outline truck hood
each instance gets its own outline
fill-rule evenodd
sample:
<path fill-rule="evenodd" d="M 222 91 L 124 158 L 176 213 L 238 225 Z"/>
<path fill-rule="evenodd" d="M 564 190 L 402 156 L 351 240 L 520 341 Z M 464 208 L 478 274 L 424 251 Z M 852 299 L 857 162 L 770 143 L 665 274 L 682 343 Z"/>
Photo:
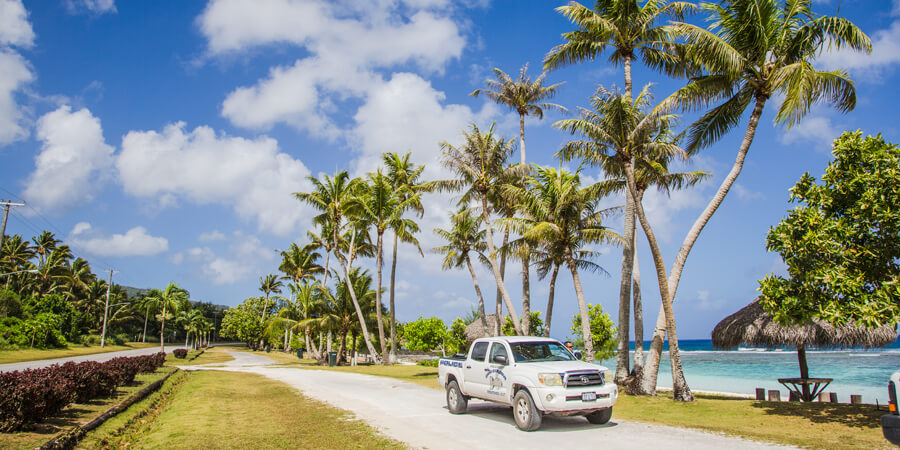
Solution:
<path fill-rule="evenodd" d="M 606 367 L 597 364 L 593 364 L 581 361 L 555 361 L 551 362 L 517 363 L 517 367 L 522 369 L 531 370 L 538 372 L 551 372 L 560 373 L 572 371 L 597 370 L 602 371 L 609 371 Z"/>

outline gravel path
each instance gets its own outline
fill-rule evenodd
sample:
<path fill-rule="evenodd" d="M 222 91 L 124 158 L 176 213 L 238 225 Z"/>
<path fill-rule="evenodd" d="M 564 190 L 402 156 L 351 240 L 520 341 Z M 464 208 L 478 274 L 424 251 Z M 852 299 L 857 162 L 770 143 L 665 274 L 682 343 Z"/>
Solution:
<path fill-rule="evenodd" d="M 255 373 L 286 383 L 310 397 L 349 411 L 377 428 L 386 435 L 417 448 L 441 449 L 478 448 L 490 449 L 505 448 L 562 448 L 569 450 L 603 447 L 610 448 L 740 449 L 759 448 L 785 448 L 719 435 L 686 429 L 617 420 L 614 412 L 612 422 L 602 426 L 591 425 L 583 417 L 544 417 L 543 425 L 538 431 L 527 433 L 516 429 L 510 408 L 486 402 L 470 400 L 468 414 L 452 415 L 447 411 L 443 391 L 389 378 L 331 371 L 259 366 L 255 364 L 271 364 L 271 360 L 263 356 L 240 352 L 229 352 L 236 360 L 210 367 L 196 366 L 184 368 L 191 370 L 222 370 Z"/>

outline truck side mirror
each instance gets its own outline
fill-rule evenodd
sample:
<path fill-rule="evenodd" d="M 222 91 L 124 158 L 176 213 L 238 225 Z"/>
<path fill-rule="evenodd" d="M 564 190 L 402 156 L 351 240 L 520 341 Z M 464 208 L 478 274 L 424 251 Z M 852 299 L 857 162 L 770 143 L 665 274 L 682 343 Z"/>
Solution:
<path fill-rule="evenodd" d="M 582 358 L 582 352 L 580 351 L 574 351 L 573 353 L 576 359 L 581 360 Z"/>
<path fill-rule="evenodd" d="M 508 363 L 507 358 L 505 355 L 498 355 L 500 354 L 493 356 L 493 362 L 500 364 L 506 365 Z"/>

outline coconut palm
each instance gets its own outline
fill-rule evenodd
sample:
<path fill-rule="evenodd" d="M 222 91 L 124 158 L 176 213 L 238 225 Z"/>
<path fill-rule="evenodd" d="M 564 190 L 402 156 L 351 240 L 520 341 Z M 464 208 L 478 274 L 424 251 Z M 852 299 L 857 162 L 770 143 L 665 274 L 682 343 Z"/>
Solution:
<path fill-rule="evenodd" d="M 261 316 L 261 322 L 265 320 L 269 307 L 269 298 L 272 293 L 281 293 L 284 285 L 280 279 L 279 281 L 277 276 L 273 274 L 268 274 L 264 277 L 259 278 L 260 285 L 259 290 L 265 294 L 265 301 Z"/>
<path fill-rule="evenodd" d="M 147 329 L 148 319 L 151 312 L 157 305 L 157 302 L 153 299 L 161 295 L 160 289 L 153 288 L 144 294 L 137 304 L 140 309 L 144 311 L 145 318 L 144 323 L 142 337 L 142 342 L 146 342 Z"/>
<path fill-rule="evenodd" d="M 299 246 L 295 243 L 291 243 L 290 247 L 286 251 L 281 251 L 282 260 L 278 270 L 285 274 L 283 278 L 290 279 L 296 287 L 306 280 L 312 280 L 316 274 L 323 272 L 324 268 L 315 262 L 321 257 L 315 250 L 316 244 L 308 244 L 302 247 Z"/>
<path fill-rule="evenodd" d="M 519 115 L 520 123 L 519 149 L 522 164 L 526 164 L 525 137 L 525 116 L 535 116 L 542 120 L 544 109 L 567 110 L 563 106 L 543 101 L 552 98 L 563 83 L 559 83 L 544 87 L 544 80 L 546 73 L 542 73 L 533 82 L 527 74 L 528 64 L 526 63 L 519 71 L 518 79 L 514 80 L 506 73 L 497 67 L 493 69 L 496 80 L 485 79 L 486 89 L 478 89 L 469 94 L 475 97 L 482 95 L 501 105 L 505 105 Z"/>
<path fill-rule="evenodd" d="M 442 164 L 458 175 L 456 186 L 465 190 L 458 204 L 465 205 L 473 201 L 479 202 L 486 233 L 486 242 L 488 249 L 488 259 L 495 279 L 513 322 L 516 334 L 523 334 L 520 321 L 504 284 L 497 261 L 497 250 L 494 244 L 490 216 L 489 198 L 497 193 L 504 180 L 520 178 L 527 172 L 527 166 L 521 165 L 508 167 L 505 165 L 512 152 L 511 140 L 495 137 L 493 131 L 494 124 L 485 132 L 481 132 L 473 122 L 470 132 L 463 132 L 465 143 L 460 146 L 454 146 L 444 141 L 441 145 L 443 155 Z"/>
<path fill-rule="evenodd" d="M 318 209 L 321 213 L 313 219 L 315 223 L 321 226 L 328 225 L 329 230 L 332 237 L 332 251 L 343 269 L 345 283 L 348 287 L 367 348 L 371 355 L 376 355 L 375 349 L 371 342 L 363 313 L 360 307 L 353 284 L 349 280 L 353 260 L 357 253 L 356 238 L 365 233 L 359 233 L 358 227 L 351 227 L 352 233 L 347 249 L 346 258 L 342 254 L 340 234 L 344 229 L 344 219 L 355 215 L 358 211 L 360 201 L 359 194 L 364 182 L 359 178 L 351 179 L 347 171 L 340 171 L 333 178 L 325 174 L 322 181 L 309 175 L 308 180 L 313 184 L 314 190 L 308 193 L 293 193 L 297 199 Z"/>
<path fill-rule="evenodd" d="M 696 7 L 691 3 L 648 0 L 641 6 L 637 0 L 598 0 L 592 10 L 574 1 L 556 9 L 574 23 L 578 30 L 562 34 L 566 42 L 552 49 L 545 58 L 544 65 L 546 71 L 567 65 L 596 59 L 605 51 L 610 51 L 609 60 L 613 65 L 623 65 L 625 95 L 632 98 L 632 62 L 639 57 L 648 67 L 676 76 L 685 75 L 687 66 L 679 56 L 681 52 L 679 46 L 672 41 L 673 29 L 671 25 L 662 23 L 667 19 L 682 20 L 685 13 L 691 13 Z M 617 359 L 615 381 L 621 384 L 628 373 L 629 331 L 629 307 L 633 274 L 635 218 L 630 190 L 626 192 L 624 235 L 619 300 Z"/>
<path fill-rule="evenodd" d="M 62 242 L 58 239 L 56 239 L 53 233 L 45 230 L 40 235 L 32 237 L 32 241 L 35 244 L 34 251 L 39 257 L 39 267 L 44 265 L 45 258 Z"/>
<path fill-rule="evenodd" d="M 478 300 L 478 318 L 481 322 L 482 329 L 487 330 L 485 304 L 475 271 L 471 262 L 470 253 L 474 252 L 483 259 L 483 253 L 487 248 L 485 238 L 486 231 L 480 228 L 481 220 L 473 215 L 472 211 L 462 205 L 456 212 L 450 214 L 451 226 L 449 230 L 435 228 L 434 233 L 445 240 L 448 244 L 432 250 L 445 255 L 442 268 L 444 270 L 461 267 L 464 263 L 468 269 L 473 281 L 474 287 Z"/>
<path fill-rule="evenodd" d="M 188 293 L 173 282 L 167 285 L 165 289 L 161 291 L 157 291 L 156 295 L 146 297 L 146 300 L 152 304 L 153 308 L 161 311 L 159 316 L 160 322 L 160 339 L 161 351 L 164 351 L 165 320 L 173 316 L 188 303 Z"/>
<path fill-rule="evenodd" d="M 612 211 L 598 209 L 598 203 L 607 194 L 608 189 L 604 183 L 598 183 L 585 187 L 581 186 L 579 174 L 536 166 L 532 175 L 526 178 L 526 188 L 506 186 L 505 190 L 508 197 L 515 199 L 517 208 L 525 213 L 518 217 L 503 219 L 527 242 L 539 242 L 562 249 L 564 259 L 571 273 L 582 320 L 582 333 L 585 344 L 585 358 L 591 363 L 594 355 L 587 306 L 578 271 L 579 264 L 575 259 L 575 251 L 586 244 L 617 244 L 622 238 L 605 227 L 601 221 Z"/>

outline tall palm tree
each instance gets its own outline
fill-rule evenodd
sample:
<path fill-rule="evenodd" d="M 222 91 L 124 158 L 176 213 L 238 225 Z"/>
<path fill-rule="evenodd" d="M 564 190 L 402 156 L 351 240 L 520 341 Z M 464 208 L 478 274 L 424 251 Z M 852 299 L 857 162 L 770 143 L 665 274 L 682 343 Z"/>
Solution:
<path fill-rule="evenodd" d="M 327 224 L 332 238 L 332 251 L 343 269 L 345 283 L 349 290 L 367 348 L 371 355 L 377 355 L 374 347 L 371 342 L 363 313 L 360 307 L 353 284 L 349 280 L 353 260 L 356 255 L 356 238 L 361 234 L 354 228 L 347 250 L 347 258 L 343 257 L 340 246 L 341 242 L 340 234 L 344 229 L 344 219 L 353 216 L 358 213 L 360 200 L 359 194 L 362 189 L 363 181 L 357 178 L 351 179 L 347 171 L 340 171 L 333 177 L 325 175 L 321 181 L 311 176 L 307 178 L 313 185 L 313 191 L 308 193 L 298 192 L 294 194 L 297 199 L 317 209 L 322 212 L 313 219 L 315 224 L 323 225 Z"/>
<path fill-rule="evenodd" d="M 316 244 L 308 244 L 302 247 L 299 246 L 295 243 L 291 243 L 290 247 L 286 250 L 280 252 L 282 260 L 279 266 L 279 270 L 286 275 L 283 277 L 291 280 L 295 286 L 298 286 L 306 280 L 312 280 L 316 274 L 323 272 L 324 268 L 315 262 L 321 257 L 315 250 Z"/>
<path fill-rule="evenodd" d="M 475 252 L 478 256 L 483 258 L 483 253 L 487 247 L 485 239 L 486 231 L 480 227 L 481 220 L 475 217 L 470 209 L 462 205 L 456 212 L 450 214 L 451 226 L 449 230 L 435 228 L 434 233 L 445 240 L 447 244 L 433 249 L 434 251 L 445 255 L 442 268 L 444 270 L 461 267 L 464 263 L 468 269 L 473 281 L 474 287 L 478 300 L 478 319 L 481 323 L 482 329 L 487 330 L 485 303 L 478 281 L 477 277 L 471 262 L 470 253 Z"/>
<path fill-rule="evenodd" d="M 670 96 L 657 108 L 664 111 L 677 108 L 694 110 L 718 103 L 689 128 L 686 150 L 691 152 L 711 144 L 738 125 L 752 102 L 753 108 L 733 166 L 721 183 L 716 193 L 688 231 L 674 261 L 666 282 L 670 302 L 674 300 L 686 260 L 700 233 L 722 202 L 741 171 L 765 106 L 775 93 L 781 102 L 774 122 L 789 127 L 801 121 L 813 103 L 828 102 L 841 112 L 852 110 L 856 103 L 855 86 L 845 71 L 817 71 L 812 62 L 826 46 L 871 52 L 871 41 L 859 28 L 846 18 L 816 15 L 811 9 L 812 0 L 726 0 L 719 4 L 703 3 L 700 8 L 710 12 L 713 26 L 710 30 L 685 23 L 674 24 L 675 31 L 685 37 L 689 46 L 687 57 L 703 71 L 688 84 Z M 658 366 L 664 336 L 659 325 L 663 321 L 662 313 L 657 320 L 657 327 L 644 373 L 654 372 L 650 365 Z"/>
<path fill-rule="evenodd" d="M 519 71 L 518 79 L 514 80 L 506 73 L 497 67 L 493 69 L 496 80 L 485 79 L 486 89 L 477 89 L 469 95 L 476 97 L 482 95 L 497 103 L 508 107 L 519 115 L 520 128 L 519 145 L 521 163 L 526 164 L 525 137 L 525 116 L 534 116 L 542 120 L 544 109 L 553 109 L 567 111 L 565 107 L 552 103 L 544 102 L 544 100 L 554 97 L 558 89 L 563 83 L 559 83 L 544 87 L 544 80 L 546 73 L 542 73 L 533 82 L 527 74 L 528 64 L 526 63 Z"/>
<path fill-rule="evenodd" d="M 161 290 L 154 288 L 152 288 L 144 294 L 138 303 L 139 308 L 143 310 L 145 317 L 142 336 L 142 342 L 146 342 L 148 319 L 151 312 L 157 305 L 157 301 L 153 300 L 161 295 Z"/>
<path fill-rule="evenodd" d="M 486 242 L 488 249 L 488 259 L 495 279 L 513 322 L 516 333 L 522 335 L 523 333 L 519 319 L 503 281 L 497 261 L 497 250 L 494 243 L 490 217 L 491 210 L 488 199 L 499 190 L 504 180 L 522 177 L 527 171 L 527 166 L 521 165 L 508 167 L 505 165 L 512 152 L 511 140 L 495 137 L 493 131 L 494 124 L 485 132 L 481 132 L 473 122 L 470 132 L 463 132 L 465 143 L 460 146 L 454 146 L 444 141 L 441 145 L 443 155 L 442 164 L 457 175 L 457 187 L 466 189 L 458 204 L 465 205 L 473 201 L 479 202 L 486 231 Z"/>
<path fill-rule="evenodd" d="M 635 0 L 597 0 L 593 10 L 573 1 L 556 9 L 577 26 L 578 30 L 562 34 L 566 42 L 552 49 L 545 57 L 544 68 L 550 70 L 567 65 L 595 59 L 606 50 L 610 52 L 609 61 L 617 66 L 622 63 L 624 75 L 625 95 L 632 98 L 632 62 L 639 57 L 648 67 L 674 76 L 681 76 L 689 73 L 690 68 L 682 59 L 683 49 L 673 41 L 673 26 L 663 22 L 667 19 L 682 20 L 685 14 L 693 11 L 696 7 L 691 2 L 669 2 L 665 0 L 646 0 L 642 6 Z M 629 308 L 633 275 L 635 215 L 630 191 L 626 190 L 624 237 L 619 302 L 617 357 L 615 380 L 620 385 L 628 373 L 629 341 Z"/>
<path fill-rule="evenodd" d="M 607 188 L 602 182 L 585 187 L 581 186 L 579 174 L 536 166 L 532 174 L 527 178 L 525 188 L 507 186 L 505 190 L 508 196 L 516 201 L 516 207 L 524 212 L 521 216 L 502 220 L 511 225 L 514 231 L 520 234 L 525 242 L 539 242 L 562 249 L 564 259 L 571 273 L 582 323 L 582 333 L 585 344 L 585 358 L 593 363 L 594 354 L 587 306 L 578 271 L 579 264 L 575 259 L 575 251 L 587 244 L 617 244 L 622 238 L 602 225 L 603 218 L 611 211 L 598 209 L 598 203 L 608 193 Z"/>
<path fill-rule="evenodd" d="M 164 351 L 165 319 L 172 317 L 169 314 L 173 315 L 187 304 L 189 299 L 187 291 L 179 287 L 176 283 L 173 282 L 168 284 L 164 290 L 160 291 L 154 296 L 150 296 L 146 297 L 147 301 L 152 303 L 155 309 L 161 310 L 160 319 L 160 339 L 161 351 Z"/>
<path fill-rule="evenodd" d="M 39 258 L 39 266 L 43 266 L 45 258 L 62 242 L 55 237 L 53 233 L 45 230 L 40 235 L 32 237 L 32 241 L 35 243 L 34 250 Z"/>
<path fill-rule="evenodd" d="M 264 307 L 261 314 L 261 322 L 264 321 L 267 314 L 270 295 L 273 293 L 282 293 L 283 282 L 274 274 L 268 274 L 264 277 L 259 278 L 260 285 L 259 290 L 265 294 L 265 300 Z"/>

